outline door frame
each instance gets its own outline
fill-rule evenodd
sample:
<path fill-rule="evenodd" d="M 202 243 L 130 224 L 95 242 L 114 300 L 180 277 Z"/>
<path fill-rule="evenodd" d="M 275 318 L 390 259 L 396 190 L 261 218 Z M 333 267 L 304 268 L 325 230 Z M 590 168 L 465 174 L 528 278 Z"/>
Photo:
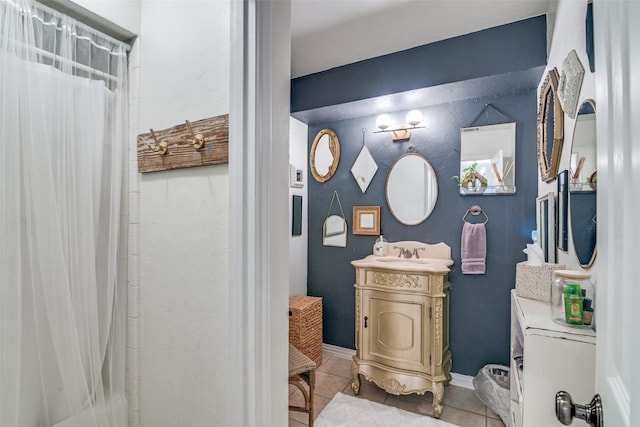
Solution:
<path fill-rule="evenodd" d="M 261 426 L 283 426 L 288 424 L 288 316 L 287 305 L 289 288 L 288 265 L 288 204 L 290 85 L 290 0 L 231 0 L 231 59 L 229 173 L 230 181 L 229 296 L 230 302 L 229 351 L 230 385 L 221 385 L 229 388 L 228 425 L 248 427 Z"/>

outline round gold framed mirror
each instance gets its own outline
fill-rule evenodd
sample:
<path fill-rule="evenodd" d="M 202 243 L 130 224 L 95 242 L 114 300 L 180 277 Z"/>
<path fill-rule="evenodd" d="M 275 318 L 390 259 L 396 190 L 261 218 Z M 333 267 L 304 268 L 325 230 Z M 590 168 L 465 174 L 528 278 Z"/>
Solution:
<path fill-rule="evenodd" d="M 539 102 L 537 124 L 537 152 L 541 178 L 545 182 L 550 182 L 556 179 L 560 161 L 564 136 L 564 125 L 563 123 L 564 115 L 558 95 L 558 89 L 559 75 L 557 69 L 555 68 L 548 71 L 541 88 Z"/>
<path fill-rule="evenodd" d="M 318 132 L 313 142 L 310 153 L 310 167 L 312 175 L 316 181 L 323 183 L 329 180 L 334 174 L 338 166 L 340 155 L 340 146 L 338 138 L 334 131 L 328 128 L 324 128 Z"/>

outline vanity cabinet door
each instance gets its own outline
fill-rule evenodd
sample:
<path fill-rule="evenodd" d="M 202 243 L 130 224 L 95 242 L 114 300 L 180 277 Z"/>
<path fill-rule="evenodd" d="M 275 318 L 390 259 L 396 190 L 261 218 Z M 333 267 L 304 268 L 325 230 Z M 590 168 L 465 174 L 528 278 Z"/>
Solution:
<path fill-rule="evenodd" d="M 430 340 L 431 331 L 429 298 L 421 295 L 383 292 L 372 290 L 362 290 L 362 359 L 373 361 L 392 367 L 430 374 Z"/>

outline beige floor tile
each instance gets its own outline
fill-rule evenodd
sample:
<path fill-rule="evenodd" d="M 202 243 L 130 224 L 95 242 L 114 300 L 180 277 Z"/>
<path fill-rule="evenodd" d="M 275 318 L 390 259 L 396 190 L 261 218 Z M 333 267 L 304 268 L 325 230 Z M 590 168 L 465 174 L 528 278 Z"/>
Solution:
<path fill-rule="evenodd" d="M 333 357 L 322 364 L 318 371 L 325 372 L 340 376 L 346 378 L 351 379 L 352 375 L 351 371 L 352 361 L 348 359 L 345 359 L 337 357 Z"/>
<path fill-rule="evenodd" d="M 477 398 L 474 390 L 450 385 L 445 387 L 442 405 L 463 410 L 484 416 L 486 413 L 486 406 Z"/>
<path fill-rule="evenodd" d="M 486 417 L 475 413 L 469 412 L 451 407 L 444 407 L 440 419 L 447 422 L 463 427 L 486 427 Z"/>
<path fill-rule="evenodd" d="M 354 396 L 360 398 L 364 398 L 371 401 L 379 403 L 384 403 L 388 396 L 387 392 L 373 384 L 366 381 L 361 382 L 359 395 L 355 396 L 351 387 L 351 381 L 342 391 L 342 393 L 349 396 Z"/>
<path fill-rule="evenodd" d="M 315 395 L 314 398 L 314 420 L 326 406 L 329 403 L 330 399 L 321 396 Z M 289 411 L 289 417 L 290 421 L 294 420 L 304 425 L 308 425 L 308 415 L 305 413 L 293 411 Z M 304 406 L 304 400 L 301 394 L 297 393 L 289 398 L 289 404 L 297 406 Z"/>
<path fill-rule="evenodd" d="M 500 416 L 488 408 L 487 409 L 487 413 L 486 413 L 488 418 L 496 419 L 500 419 Z"/>
<path fill-rule="evenodd" d="M 350 381 L 349 379 L 336 375 L 330 374 L 325 372 L 317 371 L 316 374 L 316 383 L 315 392 L 316 396 L 322 396 L 331 399 L 338 392 L 342 391 L 345 387 Z"/>
<path fill-rule="evenodd" d="M 487 418 L 487 427 L 505 427 L 504 423 L 499 419 L 497 419 Z"/>
<path fill-rule="evenodd" d="M 498 415 L 494 413 L 483 405 L 477 398 L 474 391 L 456 386 L 446 386 L 444 394 L 442 420 L 463 427 L 505 427 Z M 315 407 L 314 415 L 316 418 L 338 391 L 346 395 L 353 396 L 351 388 L 351 360 L 333 356 L 323 352 L 323 363 L 316 372 Z M 433 398 L 432 394 L 428 392 L 421 396 L 415 394 L 399 396 L 389 394 L 374 384 L 365 380 L 361 376 L 361 388 L 358 397 L 395 407 L 415 413 L 428 416 L 433 416 L 432 402 Z M 299 427 L 307 425 L 308 417 L 305 413 L 289 412 L 289 427 Z M 301 393 L 294 387 L 289 386 L 289 400 L 291 404 L 301 405 L 303 401 Z"/>
<path fill-rule="evenodd" d="M 314 415 L 315 413 L 314 419 L 318 417 L 318 416 L 331 400 L 332 399 L 321 397 L 322 396 L 317 396 L 315 401 L 314 402 Z"/>
<path fill-rule="evenodd" d="M 298 391 L 298 388 L 295 386 L 290 384 L 288 385 L 289 389 L 289 396 L 290 396 L 297 391 Z"/>
<path fill-rule="evenodd" d="M 393 406 L 407 411 L 423 415 L 433 416 L 432 397 L 430 393 L 426 393 L 422 397 L 416 394 L 404 395 L 397 395 L 388 394 L 387 398 L 384 403 L 389 406 Z"/>

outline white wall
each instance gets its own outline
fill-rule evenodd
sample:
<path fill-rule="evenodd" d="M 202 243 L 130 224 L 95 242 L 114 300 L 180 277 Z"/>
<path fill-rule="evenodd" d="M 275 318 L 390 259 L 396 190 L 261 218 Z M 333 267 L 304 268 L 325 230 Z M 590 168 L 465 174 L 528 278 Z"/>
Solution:
<path fill-rule="evenodd" d="M 289 259 L 289 296 L 307 295 L 307 269 L 308 235 L 307 207 L 308 203 L 307 191 L 308 181 L 307 171 L 308 157 L 307 152 L 308 126 L 304 123 L 294 118 L 290 118 L 290 123 L 289 156 L 289 163 L 299 169 L 303 171 L 304 188 L 290 188 L 289 193 L 289 224 L 292 224 L 292 195 L 298 195 L 302 196 L 302 236 L 290 236 Z"/>
<path fill-rule="evenodd" d="M 228 330 L 229 279 L 228 268 L 229 181 L 227 164 L 144 174 L 139 177 L 139 353 L 140 425 L 146 427 L 181 426 L 200 427 L 226 424 L 228 400 L 225 388 L 229 381 Z M 139 132 L 147 132 L 149 128 L 164 129 L 181 123 L 229 113 L 229 1 L 141 1 L 141 30 L 137 45 L 139 52 Z"/>
<path fill-rule="evenodd" d="M 547 18 L 556 20 L 550 23 L 552 27 L 551 41 L 547 68 L 544 73 L 556 66 L 560 73 L 562 69 L 562 63 L 569 52 L 575 49 L 579 59 L 585 70 L 579 101 L 579 105 L 586 99 L 596 99 L 595 86 L 595 73 L 590 73 L 589 64 L 586 52 L 585 33 L 585 21 L 587 6 L 587 1 L 565 0 L 560 0 L 554 15 Z M 575 119 L 571 118 L 565 113 L 564 118 L 564 141 L 559 170 L 569 169 Z M 571 227 L 569 227 L 568 246 L 568 252 L 558 251 L 558 258 L 557 262 L 565 264 L 569 269 L 582 270 L 576 257 L 572 242 Z M 557 180 L 546 184 L 539 179 L 538 194 L 543 195 L 549 192 L 557 193 Z M 595 262 L 589 272 L 595 277 L 598 260 L 597 256 Z"/>
<path fill-rule="evenodd" d="M 182 123 L 229 112 L 229 2 L 225 0 L 209 2 L 195 1 L 106 1 L 76 0 L 78 4 L 139 35 L 130 55 L 130 86 L 129 263 L 127 345 L 127 393 L 130 426 L 156 427 L 185 425 L 196 426 L 226 425 L 228 398 L 220 384 L 228 383 L 228 229 L 229 216 L 228 167 L 223 165 L 145 174 L 138 174 L 135 141 L 137 134 L 147 132 L 149 128 L 163 129 Z"/>

